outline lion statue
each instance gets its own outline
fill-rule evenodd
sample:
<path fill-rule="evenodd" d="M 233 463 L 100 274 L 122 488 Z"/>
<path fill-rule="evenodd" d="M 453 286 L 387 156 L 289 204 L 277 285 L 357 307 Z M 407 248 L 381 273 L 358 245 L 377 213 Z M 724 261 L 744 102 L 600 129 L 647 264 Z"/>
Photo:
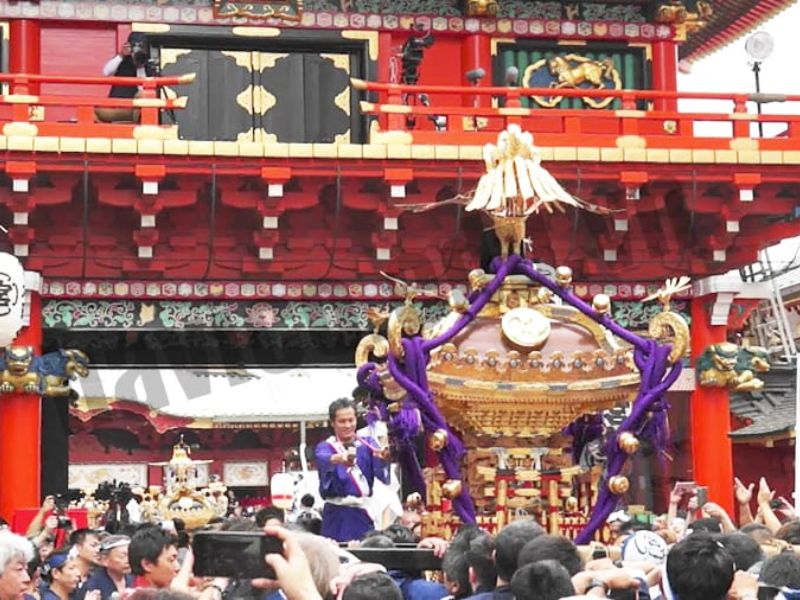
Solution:
<path fill-rule="evenodd" d="M 768 351 L 764 348 L 752 346 L 748 347 L 741 347 L 729 342 L 723 342 L 708 347 L 697 361 L 696 367 L 700 385 L 706 387 L 726 387 L 739 392 L 749 392 L 761 390 L 765 383 L 756 377 L 756 373 L 766 372 L 770 370 Z"/>

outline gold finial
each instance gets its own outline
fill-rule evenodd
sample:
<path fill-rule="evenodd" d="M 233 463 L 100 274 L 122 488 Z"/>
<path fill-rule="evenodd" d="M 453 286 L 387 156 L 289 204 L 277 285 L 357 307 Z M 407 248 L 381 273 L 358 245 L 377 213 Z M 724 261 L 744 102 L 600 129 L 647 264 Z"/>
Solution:
<path fill-rule="evenodd" d="M 389 317 L 390 313 L 381 311 L 375 307 L 369 307 L 367 311 L 367 316 L 368 320 L 372 323 L 373 327 L 373 333 L 377 334 L 379 331 L 382 325 Z"/>
<path fill-rule="evenodd" d="M 658 291 L 643 299 L 643 302 L 648 302 L 657 299 L 662 305 L 664 312 L 669 312 L 670 308 L 670 303 L 673 296 L 677 294 L 691 289 L 690 283 L 691 279 L 687 276 L 672 278 L 666 280 L 664 285 Z"/>
<path fill-rule="evenodd" d="M 413 283 L 409 283 L 405 281 L 390 275 L 383 271 L 380 271 L 380 275 L 400 286 L 401 294 L 405 296 L 405 305 L 411 305 L 416 297 L 423 296 L 433 298 L 445 299 L 435 293 L 428 291 L 420 287 Z"/>

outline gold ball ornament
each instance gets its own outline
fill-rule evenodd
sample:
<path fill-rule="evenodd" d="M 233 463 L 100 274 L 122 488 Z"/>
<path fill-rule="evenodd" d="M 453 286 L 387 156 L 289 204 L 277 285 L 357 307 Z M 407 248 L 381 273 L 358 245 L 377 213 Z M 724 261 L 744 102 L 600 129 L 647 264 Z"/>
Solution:
<path fill-rule="evenodd" d="M 447 445 L 448 441 L 448 432 L 443 429 L 437 429 L 430 437 L 429 445 L 431 449 L 437 452 L 441 451 Z"/>
<path fill-rule="evenodd" d="M 598 294 L 593 298 L 592 305 L 594 310 L 601 314 L 609 314 L 611 307 L 611 300 L 609 296 L 605 294 Z"/>
<path fill-rule="evenodd" d="M 420 493 L 415 492 L 408 495 L 406 499 L 406 506 L 410 509 L 416 509 L 422 506 L 422 497 Z"/>
<path fill-rule="evenodd" d="M 558 266 L 555 272 L 555 280 L 561 287 L 565 287 L 570 286 L 572 282 L 573 272 L 571 268 L 567 266 Z"/>
<path fill-rule="evenodd" d="M 627 492 L 630 488 L 630 483 L 627 477 L 623 476 L 614 476 L 609 480 L 608 484 L 608 488 L 613 494 L 617 495 L 621 495 Z"/>
<path fill-rule="evenodd" d="M 462 484 L 461 480 L 456 479 L 446 481 L 441 487 L 442 494 L 445 498 L 450 499 L 455 498 L 461 494 L 462 490 Z"/>
<path fill-rule="evenodd" d="M 624 432 L 619 435 L 618 442 L 619 448 L 624 452 L 629 455 L 635 454 L 639 449 L 640 443 L 637 437 L 632 432 Z"/>
<path fill-rule="evenodd" d="M 471 291 L 478 290 L 483 288 L 486 284 L 485 278 L 486 274 L 483 269 L 473 269 L 468 275 L 468 279 L 470 286 Z"/>
<path fill-rule="evenodd" d="M 450 290 L 448 297 L 448 304 L 452 310 L 460 314 L 466 313 L 470 306 L 467 298 L 463 292 L 458 289 Z"/>

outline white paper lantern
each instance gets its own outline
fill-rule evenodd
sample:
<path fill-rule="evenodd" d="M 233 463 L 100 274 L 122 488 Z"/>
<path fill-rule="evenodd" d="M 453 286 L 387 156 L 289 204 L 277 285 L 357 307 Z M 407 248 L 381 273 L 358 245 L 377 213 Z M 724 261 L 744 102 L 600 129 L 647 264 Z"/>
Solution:
<path fill-rule="evenodd" d="M 291 510 L 294 496 L 294 479 L 292 475 L 288 473 L 281 472 L 273 475 L 271 479 L 270 486 L 271 499 L 273 506 L 285 510 Z"/>
<path fill-rule="evenodd" d="M 22 318 L 25 288 L 24 275 L 24 270 L 19 260 L 13 255 L 6 253 L 0 253 L 0 347 L 5 347 L 11 344 L 16 337 L 23 324 Z"/>

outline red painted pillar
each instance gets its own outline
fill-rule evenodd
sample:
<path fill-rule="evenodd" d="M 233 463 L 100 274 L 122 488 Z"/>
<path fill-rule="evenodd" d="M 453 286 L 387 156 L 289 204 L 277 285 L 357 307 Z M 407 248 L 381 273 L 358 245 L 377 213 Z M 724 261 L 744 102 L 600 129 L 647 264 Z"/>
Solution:
<path fill-rule="evenodd" d="M 10 21 L 9 68 L 11 73 L 40 74 L 40 22 L 32 19 L 16 19 Z M 23 89 L 12 90 L 18 93 L 39 94 L 39 83 L 33 83 L 28 85 Z"/>
<path fill-rule="evenodd" d="M 37 395 L 20 393 L 0 395 L 0 484 L 0 515 L 11 523 L 15 509 L 38 507 L 40 503 L 41 401 L 41 397 Z M 41 319 L 41 302 L 38 293 L 31 293 L 30 324 L 22 329 L 12 345 L 32 346 L 37 356 L 41 351 L 42 334 Z"/>
<path fill-rule="evenodd" d="M 482 67 L 486 73 L 485 77 L 478 83 L 479 88 L 492 85 L 492 66 L 491 45 L 489 36 L 481 33 L 476 33 L 464 37 L 462 45 L 462 68 L 465 73 Z M 469 98 L 468 102 L 470 106 L 490 106 L 490 96 L 475 96 Z M 464 80 L 464 85 L 470 84 L 463 74 Z"/>
<path fill-rule="evenodd" d="M 732 443 L 729 437 L 730 423 L 729 393 L 728 388 L 702 387 L 698 385 L 691 398 L 691 431 L 693 478 L 698 484 L 708 486 L 709 490 L 709 500 L 718 503 L 734 518 Z M 712 344 L 726 341 L 727 326 L 714 326 L 710 324 L 711 307 L 715 299 L 714 295 L 692 299 L 691 351 L 694 362 Z"/>
<path fill-rule="evenodd" d="M 664 41 L 653 42 L 652 47 L 652 89 L 662 91 L 677 91 L 677 45 L 672 41 Z M 672 111 L 677 110 L 677 100 L 667 99 L 669 100 L 656 100 L 653 105 L 656 110 Z"/>

